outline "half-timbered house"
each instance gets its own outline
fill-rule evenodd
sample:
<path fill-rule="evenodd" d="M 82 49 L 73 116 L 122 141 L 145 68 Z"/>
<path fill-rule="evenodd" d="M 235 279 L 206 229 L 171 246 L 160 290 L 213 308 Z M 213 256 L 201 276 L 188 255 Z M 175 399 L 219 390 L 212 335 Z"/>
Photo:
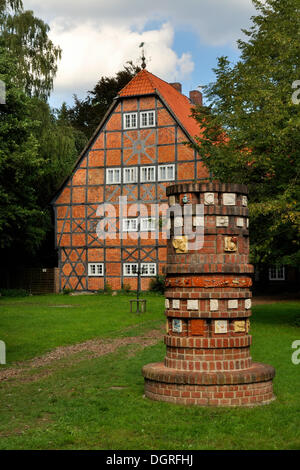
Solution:
<path fill-rule="evenodd" d="M 191 91 L 189 98 L 182 94 L 180 83 L 168 84 L 145 69 L 140 72 L 121 90 L 78 160 L 71 175 L 64 183 L 53 200 L 56 225 L 56 241 L 59 259 L 60 289 L 93 290 L 103 289 L 106 283 L 116 290 L 127 284 L 133 289 L 137 288 L 138 269 L 141 274 L 141 289 L 147 289 L 151 278 L 162 273 L 166 258 L 166 242 L 161 233 L 161 213 L 148 213 L 145 208 L 166 204 L 166 187 L 175 182 L 188 182 L 206 180 L 208 173 L 196 151 L 187 145 L 200 133 L 199 126 L 191 115 L 191 106 L 203 103 L 200 91 Z M 127 216 L 120 219 L 120 196 L 127 199 Z M 101 222 L 106 214 L 106 229 L 111 236 L 101 236 Z M 116 218 L 111 214 L 104 213 L 103 203 L 116 209 Z"/>

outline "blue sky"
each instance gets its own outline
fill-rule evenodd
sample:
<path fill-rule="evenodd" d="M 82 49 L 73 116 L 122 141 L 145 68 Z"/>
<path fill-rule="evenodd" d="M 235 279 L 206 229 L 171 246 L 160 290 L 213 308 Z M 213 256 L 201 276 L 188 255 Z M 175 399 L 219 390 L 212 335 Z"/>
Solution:
<path fill-rule="evenodd" d="M 34 13 L 50 25 L 50 36 L 54 43 L 62 47 L 63 53 L 50 102 L 51 106 L 59 107 L 65 100 L 69 106 L 73 104 L 73 95 L 77 94 L 79 98 L 84 98 L 88 90 L 92 89 L 101 76 L 114 76 L 129 59 L 137 64 L 141 51 L 138 44 L 145 41 L 145 53 L 147 60 L 147 69 L 164 80 L 171 82 L 177 81 L 182 83 L 183 91 L 187 96 L 189 91 L 214 80 L 214 74 L 212 70 L 217 65 L 217 58 L 225 54 L 234 63 L 240 55 L 236 45 L 237 39 L 244 37 L 240 29 L 249 27 L 251 23 L 250 16 L 256 13 L 251 0 L 177 0 L 152 0 L 148 3 L 140 0 L 43 0 L 23 0 L 25 9 L 32 9 Z"/>

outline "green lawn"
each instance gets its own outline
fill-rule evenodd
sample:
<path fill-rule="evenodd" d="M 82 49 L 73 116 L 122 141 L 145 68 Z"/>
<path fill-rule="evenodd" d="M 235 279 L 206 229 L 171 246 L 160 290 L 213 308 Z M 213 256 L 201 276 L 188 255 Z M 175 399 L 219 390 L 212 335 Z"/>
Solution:
<path fill-rule="evenodd" d="M 162 310 L 163 301 L 162 296 L 148 293 L 143 298 L 149 299 L 147 313 L 140 315 L 130 313 L 129 299 L 135 298 L 134 294 L 112 296 L 108 295 L 82 295 L 78 296 L 62 295 L 54 295 L 34 296 L 19 298 L 10 298 L 0 297 L 0 337 L 7 345 L 7 360 L 8 366 L 13 362 L 31 358 L 44 353 L 58 346 L 68 345 L 98 337 L 112 337 L 128 335 L 128 331 L 122 331 L 129 327 L 144 325 L 153 328 L 153 322 L 160 324 L 163 319 Z"/>
<path fill-rule="evenodd" d="M 110 354 L 93 358 L 86 355 L 61 359 L 49 366 L 28 372 L 27 376 L 0 382 L 0 449 L 169 449 L 173 450 L 210 449 L 300 449 L 300 365 L 293 365 L 291 361 L 293 340 L 300 339 L 300 328 L 296 326 L 295 318 L 300 316 L 300 302 L 288 302 L 253 307 L 252 328 L 253 339 L 252 356 L 254 360 L 269 363 L 275 366 L 277 374 L 273 384 L 277 400 L 270 405 L 249 409 L 187 407 L 143 399 L 143 378 L 140 370 L 145 363 L 163 360 L 165 348 L 161 340 L 153 346 L 143 348 L 140 344 L 124 346 Z M 41 354 L 59 345 L 66 345 L 97 337 L 114 338 L 136 335 L 146 336 L 148 330 L 164 325 L 163 297 L 148 295 L 149 313 L 138 316 L 129 313 L 128 296 L 82 296 L 78 297 L 62 296 L 50 296 L 0 300 L 0 338 L 8 343 L 8 361 L 22 360 Z M 49 307 L 53 305 L 76 305 L 76 307 Z"/>

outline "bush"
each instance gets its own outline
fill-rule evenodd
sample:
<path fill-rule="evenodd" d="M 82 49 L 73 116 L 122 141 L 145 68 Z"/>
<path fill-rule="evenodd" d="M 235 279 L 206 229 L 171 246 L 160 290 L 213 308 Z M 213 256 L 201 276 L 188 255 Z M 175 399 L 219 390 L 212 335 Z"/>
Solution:
<path fill-rule="evenodd" d="M 111 294 L 113 289 L 112 288 L 110 284 L 109 283 L 105 283 L 104 290 L 105 293 L 110 294 Z"/>
<path fill-rule="evenodd" d="M 66 289 L 63 289 L 62 293 L 64 294 L 62 295 L 67 295 L 75 291 L 74 290 L 74 289 L 69 288 L 64 288 Z"/>
<path fill-rule="evenodd" d="M 130 284 L 125 284 L 127 283 L 123 284 L 123 288 L 122 291 L 126 293 L 129 293 L 131 291 L 131 287 Z"/>
<path fill-rule="evenodd" d="M 22 297 L 29 296 L 29 292 L 24 289 L 0 289 L 0 292 L 1 296 L 6 297 Z"/>
<path fill-rule="evenodd" d="M 155 278 L 151 279 L 150 283 L 150 287 L 149 290 L 153 292 L 157 292 L 164 293 L 165 289 L 165 276 L 161 275 L 157 275 Z"/>

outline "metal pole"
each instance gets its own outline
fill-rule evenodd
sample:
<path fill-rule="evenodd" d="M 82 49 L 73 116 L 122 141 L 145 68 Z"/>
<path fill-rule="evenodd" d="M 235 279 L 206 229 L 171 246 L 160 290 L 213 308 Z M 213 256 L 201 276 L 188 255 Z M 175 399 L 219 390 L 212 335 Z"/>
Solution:
<path fill-rule="evenodd" d="M 137 313 L 140 313 L 139 307 L 139 303 L 140 287 L 140 264 L 139 262 L 138 269 L 137 274 L 138 274 L 137 291 Z"/>

